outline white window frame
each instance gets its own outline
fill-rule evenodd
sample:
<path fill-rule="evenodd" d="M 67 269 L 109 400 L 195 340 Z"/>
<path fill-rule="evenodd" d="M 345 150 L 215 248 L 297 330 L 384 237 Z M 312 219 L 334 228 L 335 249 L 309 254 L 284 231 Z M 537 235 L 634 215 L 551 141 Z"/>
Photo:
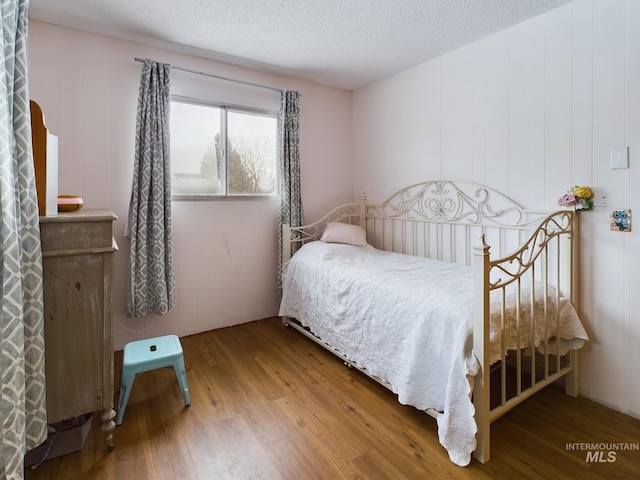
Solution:
<path fill-rule="evenodd" d="M 276 178 L 276 188 L 273 193 L 263 194 L 229 194 L 227 181 L 228 173 L 227 142 L 227 133 L 228 111 L 265 116 L 275 118 L 277 122 L 277 131 L 280 132 L 280 116 L 278 111 L 263 109 L 232 104 L 205 100 L 179 95 L 171 95 L 170 101 L 210 107 L 221 109 L 222 115 L 220 128 L 221 146 L 221 160 L 220 183 L 224 193 L 214 194 L 172 194 L 172 201 L 187 201 L 202 200 L 206 201 L 217 200 L 248 200 L 271 199 L 279 195 L 279 184 L 278 180 L 280 167 L 276 158 L 275 172 Z M 276 152 L 279 152 L 279 138 L 276 138 Z"/>

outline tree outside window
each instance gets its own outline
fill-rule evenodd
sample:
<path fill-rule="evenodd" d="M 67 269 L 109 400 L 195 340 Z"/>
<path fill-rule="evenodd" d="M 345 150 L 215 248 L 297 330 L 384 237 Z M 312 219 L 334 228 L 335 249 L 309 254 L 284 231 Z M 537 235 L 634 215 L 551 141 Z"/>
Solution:
<path fill-rule="evenodd" d="M 225 106 L 198 103 L 180 98 L 172 100 L 171 125 L 172 195 L 179 197 L 260 196 L 276 194 L 277 114 Z"/>

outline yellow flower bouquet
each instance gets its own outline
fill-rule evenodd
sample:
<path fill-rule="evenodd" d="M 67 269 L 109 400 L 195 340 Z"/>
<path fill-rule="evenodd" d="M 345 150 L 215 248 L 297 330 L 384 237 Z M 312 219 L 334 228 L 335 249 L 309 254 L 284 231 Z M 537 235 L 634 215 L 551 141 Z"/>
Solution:
<path fill-rule="evenodd" d="M 593 200 L 594 195 L 592 189 L 587 186 L 575 186 L 559 199 L 557 203 L 561 206 L 575 206 L 576 210 L 592 211 L 594 209 Z"/>

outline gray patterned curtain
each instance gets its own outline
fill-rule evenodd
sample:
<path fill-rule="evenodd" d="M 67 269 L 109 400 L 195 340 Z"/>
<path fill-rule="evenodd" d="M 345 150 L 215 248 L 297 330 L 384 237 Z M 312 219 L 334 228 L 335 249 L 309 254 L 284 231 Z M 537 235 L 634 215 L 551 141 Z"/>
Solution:
<path fill-rule="evenodd" d="M 2 0 L 0 4 L 2 27 L 2 48 L 0 52 L 0 150 L 0 286 L 0 373 L 1 377 L 0 414 L 0 479 L 23 479 L 23 455 L 46 439 L 47 427 L 45 396 L 44 347 L 44 319 L 42 265 L 38 210 L 31 142 L 30 112 L 27 83 L 26 52 L 28 0 Z"/>
<path fill-rule="evenodd" d="M 296 91 L 288 91 L 284 90 L 281 97 L 280 122 L 280 150 L 279 154 L 280 168 L 279 174 L 280 190 L 280 213 L 278 233 L 279 257 L 279 290 L 281 290 L 282 258 L 282 225 L 287 224 L 294 226 L 304 225 L 304 218 L 301 193 L 300 170 L 299 135 L 300 119 L 300 93 Z M 296 249 L 291 249 L 293 254 Z"/>
<path fill-rule="evenodd" d="M 137 113 L 135 154 L 132 192 L 125 235 L 130 238 L 130 266 L 128 292 L 128 316 L 141 317 L 149 313 L 166 314 L 175 307 L 175 276 L 173 264 L 172 243 L 169 129 L 170 95 L 170 66 L 147 59 L 144 63 L 140 83 Z"/>

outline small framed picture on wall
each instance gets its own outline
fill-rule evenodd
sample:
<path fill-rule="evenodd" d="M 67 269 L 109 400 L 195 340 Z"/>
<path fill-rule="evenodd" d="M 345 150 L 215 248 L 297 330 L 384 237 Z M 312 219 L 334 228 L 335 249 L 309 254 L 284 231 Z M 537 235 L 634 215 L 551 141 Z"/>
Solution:
<path fill-rule="evenodd" d="M 611 217 L 610 226 L 611 231 L 626 232 L 631 232 L 631 209 L 623 209 L 621 210 L 613 210 L 610 217 Z"/>

